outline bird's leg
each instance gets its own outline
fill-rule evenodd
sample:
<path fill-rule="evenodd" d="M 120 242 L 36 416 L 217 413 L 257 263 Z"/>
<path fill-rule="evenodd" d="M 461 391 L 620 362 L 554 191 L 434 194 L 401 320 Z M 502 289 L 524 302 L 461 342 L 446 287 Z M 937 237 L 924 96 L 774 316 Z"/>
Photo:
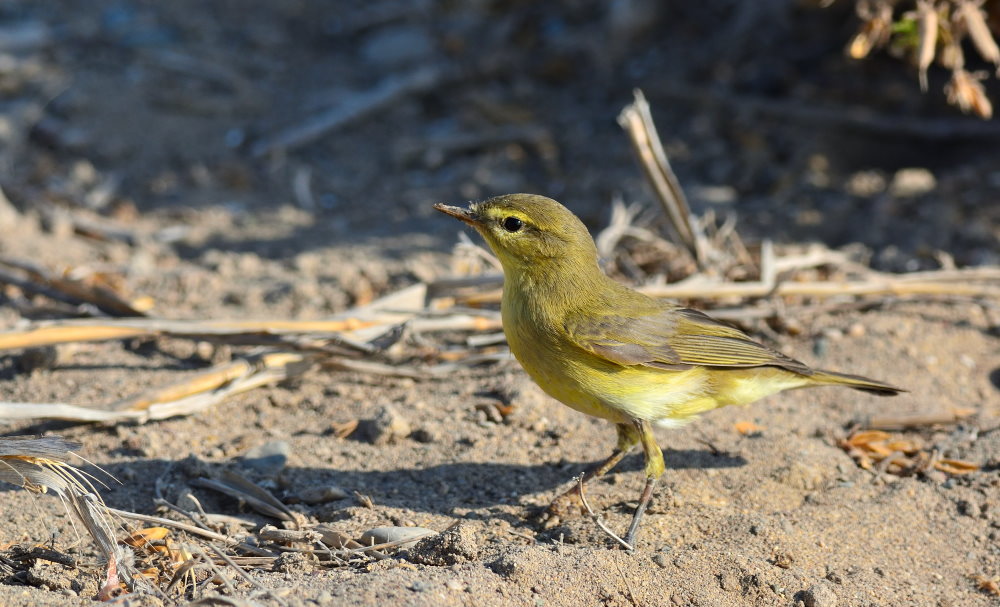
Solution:
<path fill-rule="evenodd" d="M 636 534 L 644 514 L 651 500 L 654 489 L 658 479 L 663 474 L 665 467 L 662 452 L 657 443 L 652 431 L 651 422 L 644 420 L 634 420 L 634 426 L 637 431 L 645 456 L 646 483 L 625 538 L 625 542 L 634 547 Z"/>
<path fill-rule="evenodd" d="M 629 453 L 634 446 L 640 442 L 640 434 L 636 426 L 630 423 L 621 423 L 616 425 L 618 441 L 612 454 L 604 461 L 584 474 L 581 482 L 585 483 L 610 471 Z M 566 517 L 571 514 L 581 514 L 583 510 L 580 494 L 582 483 L 574 483 L 573 487 L 553 500 L 547 509 L 546 514 L 554 520 Z"/>

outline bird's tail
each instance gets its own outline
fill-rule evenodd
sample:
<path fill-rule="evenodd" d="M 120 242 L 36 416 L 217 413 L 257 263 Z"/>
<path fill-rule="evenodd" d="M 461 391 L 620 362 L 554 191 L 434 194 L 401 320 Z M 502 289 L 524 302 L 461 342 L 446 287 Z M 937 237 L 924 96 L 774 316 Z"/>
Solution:
<path fill-rule="evenodd" d="M 890 396 L 907 391 L 883 382 L 856 375 L 822 370 L 818 370 L 808 378 L 820 385 L 840 385 L 882 396 Z"/>

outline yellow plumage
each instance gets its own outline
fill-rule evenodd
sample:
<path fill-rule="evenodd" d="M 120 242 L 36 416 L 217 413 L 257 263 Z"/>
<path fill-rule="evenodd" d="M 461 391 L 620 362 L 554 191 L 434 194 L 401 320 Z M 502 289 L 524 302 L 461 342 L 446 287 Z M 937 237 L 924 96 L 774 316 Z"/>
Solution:
<path fill-rule="evenodd" d="M 649 424 L 679 425 L 706 411 L 731 404 L 746 404 L 783 390 L 820 385 L 842 385 L 887 396 L 901 391 L 891 385 L 857 376 L 817 370 L 754 341 L 746 335 L 697 311 L 652 299 L 608 278 L 598 267 L 595 243 L 580 220 L 556 201 L 537 195 L 513 194 L 473 204 L 469 209 L 436 205 L 437 209 L 466 221 L 484 237 L 503 265 L 505 280 L 502 308 L 504 330 L 512 352 L 533 380 L 549 395 L 578 411 L 616 423 L 619 439 L 615 452 L 588 477 L 598 476 L 611 468 L 636 444 L 641 444 L 645 452 L 647 484 L 625 540 L 631 544 L 655 483 L 665 468 Z M 559 514 L 579 493 L 573 489 L 557 499 L 549 509 Z"/>

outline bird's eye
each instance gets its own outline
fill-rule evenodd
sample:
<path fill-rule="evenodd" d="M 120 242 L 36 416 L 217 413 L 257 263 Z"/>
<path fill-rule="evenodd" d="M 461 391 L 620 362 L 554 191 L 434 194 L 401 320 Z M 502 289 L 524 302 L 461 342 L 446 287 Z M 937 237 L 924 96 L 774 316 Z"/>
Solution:
<path fill-rule="evenodd" d="M 504 219 L 502 223 L 502 227 L 507 231 L 512 233 L 518 231 L 522 228 L 524 224 L 522 220 L 516 217 L 511 216 Z"/>

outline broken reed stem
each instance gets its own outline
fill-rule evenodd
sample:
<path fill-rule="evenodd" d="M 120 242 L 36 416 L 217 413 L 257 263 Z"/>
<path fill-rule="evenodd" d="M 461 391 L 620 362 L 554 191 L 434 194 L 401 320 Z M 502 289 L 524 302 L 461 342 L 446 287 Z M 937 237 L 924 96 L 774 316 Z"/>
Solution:
<path fill-rule="evenodd" d="M 703 299 L 756 298 L 770 296 L 806 296 L 819 298 L 843 296 L 889 296 L 928 295 L 946 297 L 1000 297 L 1000 286 L 984 284 L 910 280 L 903 276 L 890 278 L 879 276 L 871 280 L 849 281 L 838 281 L 780 282 L 776 285 L 759 282 L 707 282 L 694 278 L 670 285 L 649 285 L 638 287 L 638 291 L 655 298 L 676 299 Z M 502 293 L 500 289 L 460 299 L 461 304 L 473 306 L 498 303 Z"/>
<path fill-rule="evenodd" d="M 951 411 L 895 416 L 879 416 L 871 417 L 863 421 L 861 425 L 866 428 L 878 430 L 901 430 L 939 425 L 953 424 L 976 413 L 976 409 L 956 409 Z"/>
<path fill-rule="evenodd" d="M 269 320 L 247 321 L 215 321 L 148 319 L 102 319 L 68 320 L 39 324 L 29 329 L 0 332 L 0 350 L 32 347 L 84 341 L 102 341 L 140 337 L 170 336 L 209 340 L 220 337 L 252 335 L 276 335 L 310 333 L 337 333 L 365 328 L 375 325 L 376 321 L 365 321 L 349 318 L 343 320 L 309 321 Z"/>
<path fill-rule="evenodd" d="M 0 402 L 0 419 L 56 419 L 79 422 L 113 422 L 134 421 L 139 423 L 192 414 L 210 407 L 233 395 L 303 374 L 314 366 L 317 356 L 288 352 L 267 352 L 250 356 L 243 360 L 221 366 L 207 372 L 166 387 L 145 392 L 136 397 L 111 405 L 120 409 L 82 407 L 61 403 L 20 403 Z M 236 376 L 225 369 L 241 366 L 245 369 L 245 373 Z"/>
<path fill-rule="evenodd" d="M 634 102 L 626 106 L 619 115 L 618 122 L 628 135 L 639 162 L 655 194 L 681 241 L 695 260 L 699 268 L 705 268 L 707 260 L 707 243 L 695 224 L 688 202 L 679 181 L 671 167 L 651 116 L 649 105 L 640 89 L 634 89 Z"/>
<path fill-rule="evenodd" d="M 653 297 L 685 299 L 742 297 L 740 298 L 761 297 L 772 294 L 778 296 L 802 296 L 825 297 L 841 296 L 926 295 L 975 297 L 1000 297 L 1000 286 L 986 285 L 945 283 L 933 281 L 915 281 L 881 278 L 868 281 L 783 282 L 774 285 L 758 282 L 712 284 L 692 281 L 672 285 L 643 287 L 639 290 Z"/>
<path fill-rule="evenodd" d="M 0 351 L 81 342 L 93 342 L 140 337 L 174 337 L 210 341 L 227 341 L 238 337 L 244 345 L 252 345 L 255 340 L 262 345 L 273 345 L 273 339 L 255 339 L 261 337 L 273 338 L 277 336 L 308 335 L 314 338 L 311 342 L 299 344 L 288 342 L 282 345 L 293 347 L 298 345 L 307 350 L 322 348 L 324 338 L 332 340 L 333 345 L 352 343 L 342 333 L 364 330 L 378 330 L 383 334 L 402 322 L 410 321 L 411 328 L 418 332 L 459 331 L 465 330 L 482 331 L 500 329 L 499 315 L 485 311 L 477 315 L 453 314 L 447 317 L 416 318 L 419 311 L 405 312 L 387 312 L 366 321 L 355 318 L 320 321 L 293 321 L 280 319 L 247 321 L 218 321 L 147 319 L 89 319 L 56 321 L 37 324 L 27 329 L 0 332 Z"/>
<path fill-rule="evenodd" d="M 109 512 L 123 518 L 157 525 L 165 527 L 171 527 L 194 535 L 221 542 L 229 546 L 237 548 L 258 556 L 276 558 L 278 554 L 240 541 L 216 532 L 199 528 L 195 526 L 165 518 L 131 512 L 108 507 Z"/>
<path fill-rule="evenodd" d="M 105 313 L 113 316 L 136 317 L 145 316 L 144 312 L 134 307 L 133 303 L 125 300 L 109 288 L 99 284 L 88 284 L 85 280 L 59 276 L 30 261 L 0 256 L 0 265 L 10 267 L 25 273 L 26 278 L 10 283 L 20 287 L 34 285 L 46 290 L 55 291 L 63 295 L 57 299 L 74 303 L 88 303 L 94 305 Z"/>

